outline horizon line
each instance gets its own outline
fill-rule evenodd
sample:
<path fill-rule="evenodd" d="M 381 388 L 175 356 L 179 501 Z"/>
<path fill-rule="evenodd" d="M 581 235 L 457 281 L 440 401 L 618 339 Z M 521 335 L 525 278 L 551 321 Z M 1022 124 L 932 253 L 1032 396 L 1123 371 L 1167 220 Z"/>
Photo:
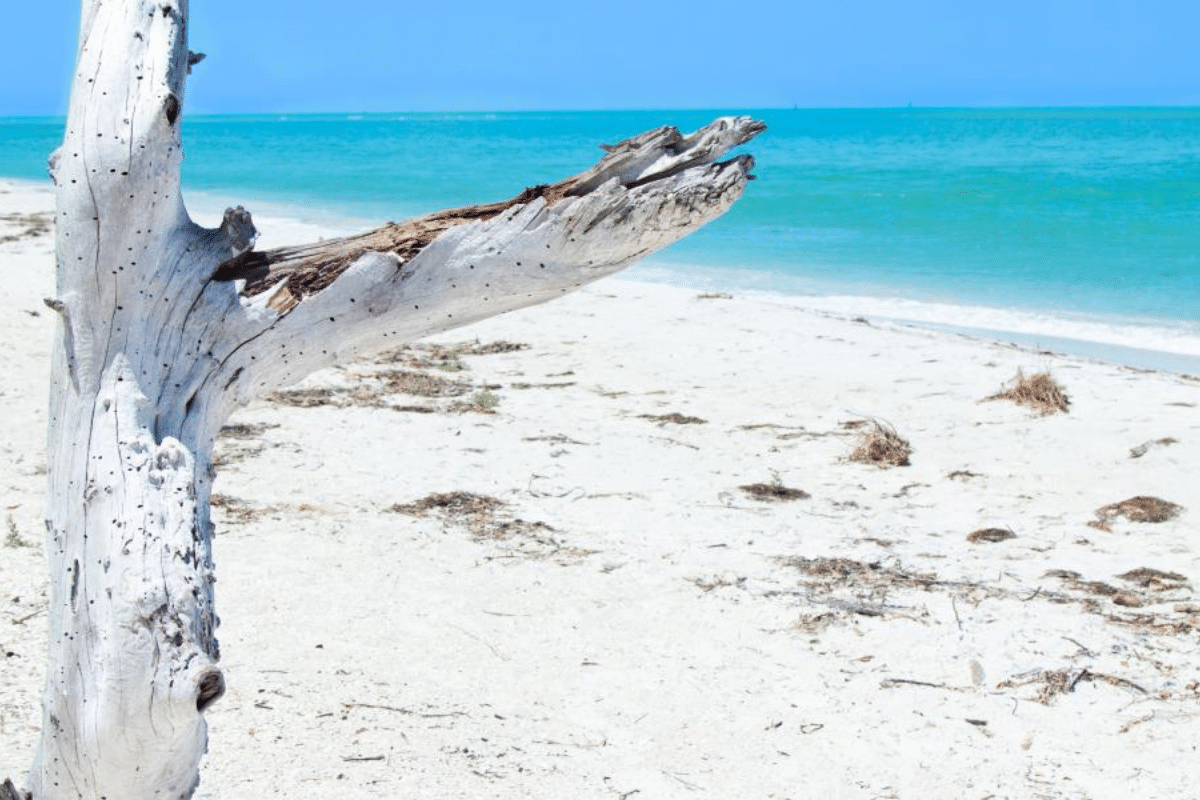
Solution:
<path fill-rule="evenodd" d="M 291 116 L 351 115 L 376 116 L 398 114 L 429 115 L 446 114 L 513 114 L 536 113 L 599 113 L 765 111 L 878 111 L 924 110 L 930 111 L 983 110 L 1119 110 L 1151 109 L 1174 110 L 1200 109 L 1200 102 L 1193 103 L 1107 104 L 1041 104 L 1025 105 L 1003 104 L 941 105 L 919 105 L 910 103 L 903 105 L 727 106 L 641 107 L 613 108 L 557 108 L 402 109 L 375 111 L 356 109 L 306 110 L 204 111 L 185 112 L 185 116 L 196 117 L 240 116 Z M 66 120 L 66 112 L 38 113 L 0 114 L 0 120 L 36 119 L 47 120 Z"/>

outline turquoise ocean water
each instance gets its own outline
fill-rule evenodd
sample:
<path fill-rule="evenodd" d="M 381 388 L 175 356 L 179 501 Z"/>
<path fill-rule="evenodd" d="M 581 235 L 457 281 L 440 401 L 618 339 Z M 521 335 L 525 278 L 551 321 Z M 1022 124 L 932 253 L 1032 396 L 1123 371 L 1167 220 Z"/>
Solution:
<path fill-rule="evenodd" d="M 636 269 L 633 276 L 708 289 L 771 292 L 803 305 L 851 314 L 918 321 L 1095 354 L 1200 373 L 1200 108 L 884 109 L 221 116 L 186 118 L 184 180 L 190 207 L 211 213 L 229 203 L 243 203 L 253 211 L 349 228 L 514 195 L 527 185 L 558 180 L 591 165 L 602 154 L 596 147 L 666 123 L 691 131 L 720 113 L 749 113 L 767 121 L 769 130 L 748 146 L 758 161 L 757 179 L 729 215 Z M 46 155 L 58 143 L 60 120 L 0 118 L 0 176 L 43 179 Z"/>

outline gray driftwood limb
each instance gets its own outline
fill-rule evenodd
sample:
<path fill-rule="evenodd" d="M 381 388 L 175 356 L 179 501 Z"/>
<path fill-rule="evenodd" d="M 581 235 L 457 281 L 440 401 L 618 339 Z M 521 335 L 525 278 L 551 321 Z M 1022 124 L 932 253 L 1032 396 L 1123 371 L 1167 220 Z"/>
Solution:
<path fill-rule="evenodd" d="M 764 128 L 746 117 L 721 118 L 688 137 L 666 127 L 612 146 L 596 167 L 563 182 L 537 186 L 506 202 L 443 212 L 345 239 L 263 252 L 252 250 L 256 234 L 249 212 L 231 208 L 218 230 L 203 229 L 189 218 L 180 195 L 181 121 L 186 76 L 196 60 L 187 50 L 187 0 L 85 0 L 79 52 L 64 140 L 51 162 L 57 190 L 57 295 L 47 303 L 59 312 L 50 418 L 47 546 L 52 572 L 48 666 L 41 737 L 25 789 L 34 800 L 188 798 L 195 789 L 207 736 L 203 713 L 225 691 L 215 630 L 210 510 L 213 439 L 233 408 L 328 365 L 562 295 L 675 241 L 726 211 L 743 192 L 753 163 L 749 155 L 719 160 Z M 23 797 L 8 783 L 0 797 Z"/>

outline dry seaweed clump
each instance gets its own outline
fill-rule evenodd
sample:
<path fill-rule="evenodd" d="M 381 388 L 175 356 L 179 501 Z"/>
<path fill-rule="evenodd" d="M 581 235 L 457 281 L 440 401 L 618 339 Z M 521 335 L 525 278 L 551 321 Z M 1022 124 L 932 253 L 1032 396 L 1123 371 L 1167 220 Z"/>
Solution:
<path fill-rule="evenodd" d="M 855 448 L 848 457 L 849 461 L 871 464 L 881 468 L 887 468 L 901 466 L 909 466 L 912 448 L 909 442 L 898 434 L 894 428 L 876 420 L 872 420 L 870 426 L 863 430 Z"/>
<path fill-rule="evenodd" d="M 781 502 L 810 498 L 810 494 L 806 491 L 785 486 L 777 482 L 770 483 L 759 483 L 739 486 L 740 490 L 759 500 Z"/>
<path fill-rule="evenodd" d="M 695 416 L 685 415 L 678 412 L 672 412 L 672 413 L 660 415 L 644 414 L 638 415 L 638 419 L 646 419 L 654 422 L 661 426 L 668 424 L 676 424 L 680 425 L 693 424 L 707 424 L 707 420 Z"/>
<path fill-rule="evenodd" d="M 1179 573 L 1168 571 L 1164 571 L 1146 567 L 1140 567 L 1115 576 L 1122 580 L 1152 591 L 1163 591 L 1181 588 L 1186 586 L 1188 582 L 1185 576 Z"/>
<path fill-rule="evenodd" d="M 24 238 L 33 238 L 49 233 L 52 228 L 54 221 L 54 215 L 45 211 L 29 214 L 14 213 L 8 214 L 0 214 L 0 226 L 6 227 L 11 226 L 19 228 L 19 232 L 11 234 L 0 234 L 0 244 L 4 244 L 18 241 Z"/>
<path fill-rule="evenodd" d="M 1069 399 L 1063 387 L 1055 381 L 1048 371 L 1040 372 L 1027 376 L 1019 369 L 1011 385 L 996 394 L 989 396 L 984 400 L 1007 400 L 1030 408 L 1040 415 L 1044 416 L 1056 413 L 1067 413 L 1069 405 Z"/>
<path fill-rule="evenodd" d="M 543 522 L 513 518 L 504 502 L 494 497 L 463 491 L 434 493 L 408 504 L 397 504 L 390 507 L 390 511 L 418 517 L 433 516 L 456 528 L 466 530 L 476 542 L 491 542 L 502 546 L 502 558 L 515 557 L 539 559 L 552 558 L 561 563 L 573 563 L 595 552 L 569 545 L 558 533 L 556 529 Z"/>
<path fill-rule="evenodd" d="M 450 515 L 457 516 L 489 513 L 503 506 L 503 502 L 493 497 L 462 491 L 456 491 L 445 493 L 433 493 L 410 504 L 397 504 L 388 509 L 394 512 L 420 516 L 435 510 Z"/>
<path fill-rule="evenodd" d="M 364 386 L 356 386 L 348 389 L 321 387 L 284 389 L 267 394 L 265 399 L 271 403 L 302 408 L 313 408 L 325 406 L 344 408 L 349 406 L 382 407 L 382 402 L 377 393 Z"/>
<path fill-rule="evenodd" d="M 997 528 L 985 528 L 974 531 L 967 535 L 967 541 L 971 543 L 997 543 L 1011 539 L 1016 538 L 1016 534 L 1010 530 Z"/>
<path fill-rule="evenodd" d="M 1097 519 L 1088 525 L 1103 530 L 1111 530 L 1111 522 L 1119 516 L 1133 522 L 1154 523 L 1163 523 L 1178 516 L 1183 507 L 1175 503 L 1151 496 L 1136 496 L 1126 500 L 1104 506 L 1095 511 Z"/>

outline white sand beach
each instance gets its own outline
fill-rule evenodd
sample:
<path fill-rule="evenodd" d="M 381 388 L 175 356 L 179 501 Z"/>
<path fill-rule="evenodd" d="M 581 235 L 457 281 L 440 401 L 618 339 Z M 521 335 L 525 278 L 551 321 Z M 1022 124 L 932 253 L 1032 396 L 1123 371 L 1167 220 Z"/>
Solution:
<path fill-rule="evenodd" d="M 468 327 L 369 362 L 323 372 L 235 414 L 221 443 L 216 498 L 219 633 L 228 694 L 209 711 L 210 751 L 203 764 L 199 798 L 561 798 L 773 800 L 812 798 L 1195 798 L 1200 781 L 1200 497 L 1200 380 L 794 308 L 781 302 L 607 279 L 563 300 Z M 42 548 L 46 403 L 53 316 L 41 300 L 53 293 L 53 199 L 49 187 L 0 180 L 1 482 L 6 526 L 0 541 L 0 779 L 27 769 L 39 729 L 48 579 Z M 1068 412 L 1044 415 L 993 396 L 1018 373 L 1049 372 L 1071 398 Z M 909 465 L 887 468 L 848 459 L 873 419 L 888 424 L 913 446 Z M 266 245 L 284 242 L 289 232 L 258 219 Z"/>

